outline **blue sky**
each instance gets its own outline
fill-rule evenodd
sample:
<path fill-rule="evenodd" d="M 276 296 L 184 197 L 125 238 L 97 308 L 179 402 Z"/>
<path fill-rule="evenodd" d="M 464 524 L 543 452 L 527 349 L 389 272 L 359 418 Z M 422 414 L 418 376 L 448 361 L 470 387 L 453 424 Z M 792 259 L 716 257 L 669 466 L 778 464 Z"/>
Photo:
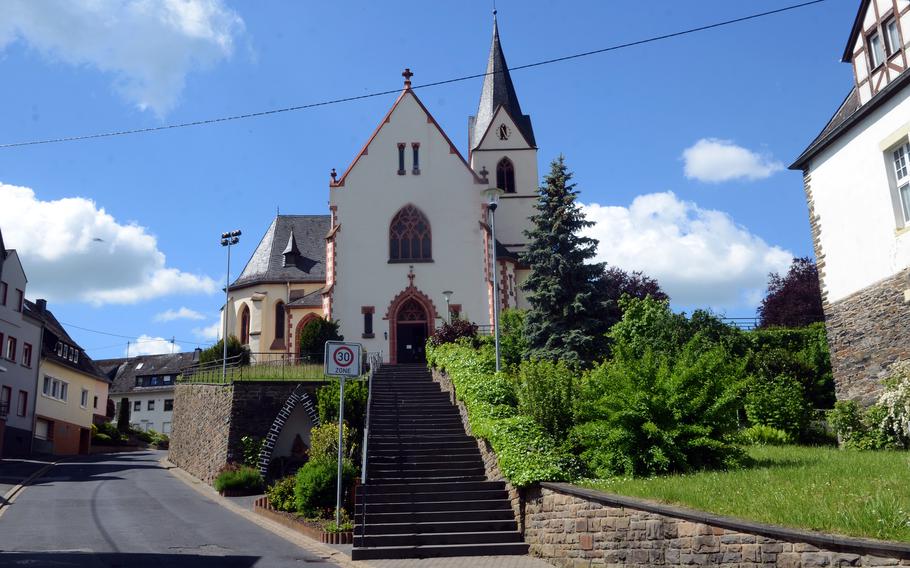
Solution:
<path fill-rule="evenodd" d="M 523 110 L 533 116 L 542 175 L 560 152 L 574 171 L 605 261 L 657 275 L 679 310 L 708 305 L 730 316 L 752 316 L 769 268 L 786 267 L 788 258 L 813 254 L 800 173 L 784 169 L 816 135 L 852 86 L 851 67 L 839 61 L 859 0 L 830 0 L 818 5 L 703 33 L 513 73 Z M 282 213 L 326 213 L 328 171 L 343 171 L 395 99 L 395 95 L 210 126 L 78 142 L 0 149 L 0 225 L 8 246 L 19 248 L 30 281 L 28 296 L 45 295 L 61 322 L 129 337 L 178 338 L 183 349 L 212 342 L 205 329 L 217 321 L 225 267 L 219 232 L 239 228 L 244 234 L 231 266 L 234 278 L 280 206 Z M 416 85 L 484 71 L 492 26 L 489 2 L 271 2 L 265 5 L 214 0 L 149 4 L 130 1 L 36 3 L 8 1 L 0 9 L 0 143 L 147 127 L 301 104 L 401 87 L 401 69 L 411 67 Z M 503 47 L 511 67 L 786 6 L 790 1 L 573 2 L 498 0 Z M 455 143 L 466 154 L 467 116 L 475 112 L 481 80 L 473 80 L 416 91 Z M 127 340 L 69 328 L 94 358 L 123 356 Z M 142 350 L 163 348 L 147 341 Z"/>

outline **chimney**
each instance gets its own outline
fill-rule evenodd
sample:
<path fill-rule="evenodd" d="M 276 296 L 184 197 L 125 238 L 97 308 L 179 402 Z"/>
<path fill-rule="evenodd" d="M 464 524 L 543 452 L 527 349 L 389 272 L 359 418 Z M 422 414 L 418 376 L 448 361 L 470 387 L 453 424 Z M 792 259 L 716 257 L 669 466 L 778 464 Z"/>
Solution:
<path fill-rule="evenodd" d="M 47 303 L 46 299 L 37 299 L 36 301 L 36 305 L 39 313 L 43 314 L 46 310 L 46 307 Z"/>

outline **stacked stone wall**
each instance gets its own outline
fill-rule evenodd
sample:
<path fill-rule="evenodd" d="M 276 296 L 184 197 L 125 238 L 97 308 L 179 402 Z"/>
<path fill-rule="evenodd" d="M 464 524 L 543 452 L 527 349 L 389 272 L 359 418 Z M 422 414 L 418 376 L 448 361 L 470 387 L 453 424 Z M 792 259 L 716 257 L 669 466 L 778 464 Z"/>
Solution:
<path fill-rule="evenodd" d="M 904 290 L 910 288 L 910 270 L 905 270 L 843 299 L 831 303 L 825 302 L 826 325 L 837 398 L 841 400 L 855 400 L 866 405 L 875 403 L 882 390 L 882 381 L 888 376 L 890 366 L 896 362 L 910 358 L 910 304 L 904 302 Z"/>
<path fill-rule="evenodd" d="M 910 566 L 910 545 L 833 536 L 765 525 L 583 489 L 566 484 L 545 483 L 527 490 L 525 506 L 525 539 L 530 545 L 531 553 L 559 567 L 584 568 L 597 566 L 652 567 L 716 566 L 809 568 L 835 566 Z"/>
<path fill-rule="evenodd" d="M 228 461 L 228 439 L 231 426 L 231 421 L 234 387 L 226 385 L 178 384 L 175 388 L 175 408 L 170 439 L 169 460 L 194 476 L 207 483 L 212 483 L 218 472 Z"/>

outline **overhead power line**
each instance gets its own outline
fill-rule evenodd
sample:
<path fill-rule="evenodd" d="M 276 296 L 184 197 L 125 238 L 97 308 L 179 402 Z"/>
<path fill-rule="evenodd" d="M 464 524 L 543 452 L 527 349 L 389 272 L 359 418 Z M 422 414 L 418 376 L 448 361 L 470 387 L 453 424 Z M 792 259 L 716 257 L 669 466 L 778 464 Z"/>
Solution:
<path fill-rule="evenodd" d="M 299 105 L 227 116 L 159 126 L 63 137 L 16 142 L 0 144 L 0 149 L 78 141 L 154 132 L 200 126 L 247 119 L 303 110 L 378 97 L 400 92 L 401 88 L 387 90 Z M 539 61 L 510 68 L 509 72 L 549 65 L 683 36 L 782 13 L 825 2 L 828 0 L 812 0 L 775 9 L 679 31 L 593 50 Z M 412 86 L 413 90 L 433 87 L 485 77 L 492 72 L 468 75 Z"/>
<path fill-rule="evenodd" d="M 151 342 L 164 340 L 164 341 L 169 343 L 190 344 L 199 346 L 205 344 L 196 341 L 171 339 L 169 340 L 164 338 L 160 339 L 140 339 L 140 337 L 119 334 L 92 329 L 65 322 L 60 322 L 62 325 L 97 334 L 126 339 L 136 343 L 141 342 Z"/>

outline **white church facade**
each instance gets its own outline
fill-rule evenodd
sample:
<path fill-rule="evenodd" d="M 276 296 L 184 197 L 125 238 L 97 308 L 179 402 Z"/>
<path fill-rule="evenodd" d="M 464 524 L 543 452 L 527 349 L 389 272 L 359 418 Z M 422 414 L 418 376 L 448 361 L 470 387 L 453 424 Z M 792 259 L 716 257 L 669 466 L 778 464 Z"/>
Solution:
<path fill-rule="evenodd" d="M 838 398 L 874 403 L 892 364 L 910 358 L 910 202 L 910 74 L 910 0 L 862 0 L 841 59 L 852 66 L 855 85 L 823 130 L 790 167 L 802 170 L 822 293 L 836 389 Z"/>
<path fill-rule="evenodd" d="M 493 325 L 493 247 L 497 258 L 496 273 L 500 308 L 527 307 L 520 286 L 529 272 L 520 260 L 537 197 L 537 149 L 530 118 L 523 114 L 505 60 L 494 15 L 493 38 L 476 116 L 469 117 L 468 156 L 464 157 L 411 88 L 411 70 L 405 69 L 403 90 L 360 151 L 342 174 L 331 173 L 328 215 L 277 215 L 239 277 L 230 285 L 227 309 L 229 334 L 235 335 L 260 357 L 298 355 L 298 336 L 306 323 L 316 316 L 338 321 L 344 340 L 362 342 L 366 351 L 381 352 L 388 363 L 422 362 L 425 339 L 443 322 L 457 316 L 484 326 Z M 495 214 L 495 244 L 492 240 L 488 201 L 483 192 L 493 186 L 503 190 Z"/>

